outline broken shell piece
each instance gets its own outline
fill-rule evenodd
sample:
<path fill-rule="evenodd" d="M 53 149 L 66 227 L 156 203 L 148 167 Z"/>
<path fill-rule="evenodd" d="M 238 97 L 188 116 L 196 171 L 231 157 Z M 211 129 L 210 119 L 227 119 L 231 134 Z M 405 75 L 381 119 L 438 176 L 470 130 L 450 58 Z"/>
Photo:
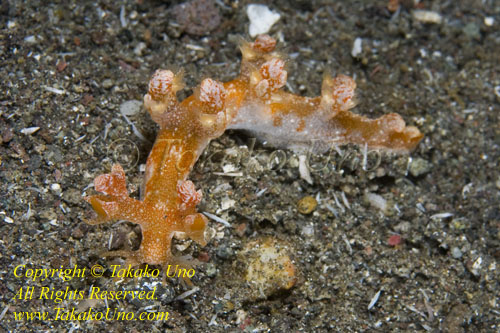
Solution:
<path fill-rule="evenodd" d="M 254 37 L 258 35 L 267 33 L 271 28 L 280 18 L 280 14 L 276 12 L 270 10 L 266 5 L 256 4 L 250 4 L 247 8 L 247 15 L 250 21 L 249 32 L 250 36 Z"/>

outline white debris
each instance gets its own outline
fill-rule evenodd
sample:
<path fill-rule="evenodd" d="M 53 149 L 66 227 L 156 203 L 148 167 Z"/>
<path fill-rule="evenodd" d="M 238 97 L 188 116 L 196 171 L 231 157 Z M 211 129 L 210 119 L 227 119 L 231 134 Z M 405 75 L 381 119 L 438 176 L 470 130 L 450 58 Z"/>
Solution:
<path fill-rule="evenodd" d="M 325 202 L 325 207 L 334 214 L 334 215 L 337 219 L 339 216 L 339 215 L 336 209 L 331 206 L 330 204 L 326 203 Z"/>
<path fill-rule="evenodd" d="M 239 325 L 240 324 L 246 319 L 247 315 L 247 313 L 243 310 L 241 309 L 236 311 L 236 321 L 235 323 Z"/>
<path fill-rule="evenodd" d="M 242 177 L 243 175 L 243 173 L 241 172 L 230 172 L 226 173 L 222 172 L 214 172 L 211 174 L 221 176 L 238 177 Z"/>
<path fill-rule="evenodd" d="M 125 7 L 122 4 L 120 11 L 120 20 L 121 26 L 122 28 L 126 28 L 128 23 L 126 17 Z"/>
<path fill-rule="evenodd" d="M 222 211 L 227 210 L 233 207 L 236 203 L 236 201 L 232 199 L 226 198 L 225 197 L 222 201 L 221 206 Z"/>
<path fill-rule="evenodd" d="M 108 250 L 111 250 L 111 247 L 113 239 L 113 233 L 111 233 L 108 241 Z"/>
<path fill-rule="evenodd" d="M 127 123 L 131 126 L 133 133 L 140 139 L 145 142 L 149 142 L 142 133 L 138 130 L 134 123 L 122 112 L 120 112 L 123 117 Z"/>
<path fill-rule="evenodd" d="M 363 152 L 362 167 L 363 171 L 367 171 L 367 153 L 368 155 L 367 149 L 367 145 L 366 142 L 363 148 Z"/>
<path fill-rule="evenodd" d="M 51 190 L 57 194 L 59 194 L 61 192 L 61 188 L 60 184 L 56 183 L 54 183 L 50 185 Z"/>
<path fill-rule="evenodd" d="M 497 97 L 500 98 L 500 85 L 494 87 L 494 92 Z"/>
<path fill-rule="evenodd" d="M 180 244 L 176 244 L 175 246 L 178 251 L 182 252 L 186 250 L 191 244 L 193 242 L 190 240 L 185 241 L 184 243 Z"/>
<path fill-rule="evenodd" d="M 377 194 L 368 192 L 368 193 L 365 194 L 365 196 L 369 203 L 373 206 L 384 212 L 386 211 L 387 207 L 387 201 L 381 196 Z"/>
<path fill-rule="evenodd" d="M 370 310 L 372 309 L 377 302 L 380 296 L 382 290 L 379 290 L 373 297 L 370 302 L 367 309 Z"/>
<path fill-rule="evenodd" d="M 10 306 L 11 305 L 7 305 L 0 314 L 0 321 L 3 319 Z"/>
<path fill-rule="evenodd" d="M 120 106 L 120 112 L 125 116 L 132 116 L 140 112 L 141 107 L 143 103 L 142 101 L 136 100 L 130 100 L 123 102 Z"/>
<path fill-rule="evenodd" d="M 362 39 L 358 37 L 354 41 L 351 53 L 351 56 L 355 58 L 359 56 L 361 54 L 362 50 Z"/>
<path fill-rule="evenodd" d="M 313 237 L 314 235 L 314 226 L 311 224 L 307 225 L 304 225 L 302 228 L 301 232 L 303 236 L 308 237 Z"/>
<path fill-rule="evenodd" d="M 344 204 L 347 208 L 348 209 L 350 210 L 351 208 L 346 196 L 344 191 L 342 191 L 341 194 L 342 200 Z"/>
<path fill-rule="evenodd" d="M 495 21 L 493 17 L 485 17 L 484 20 L 484 24 L 487 26 L 491 26 L 493 25 Z"/>
<path fill-rule="evenodd" d="M 227 164 L 222 167 L 224 173 L 229 173 L 233 172 L 238 171 L 236 167 L 232 164 Z"/>
<path fill-rule="evenodd" d="M 453 214 L 448 212 L 443 212 L 445 213 L 441 213 L 435 214 L 429 217 L 432 219 L 439 219 L 451 217 L 453 216 Z"/>
<path fill-rule="evenodd" d="M 473 186 L 473 183 L 472 182 L 467 184 L 462 188 L 462 196 L 465 200 L 466 199 L 468 194 L 470 193 Z"/>
<path fill-rule="evenodd" d="M 24 128 L 20 130 L 21 133 L 26 135 L 30 135 L 36 132 L 41 128 L 39 127 L 26 127 L 28 128 Z"/>
<path fill-rule="evenodd" d="M 416 206 L 417 209 L 423 213 L 427 212 L 426 211 L 426 210 L 422 203 L 417 203 Z"/>
<path fill-rule="evenodd" d="M 176 300 L 181 300 L 186 298 L 200 290 L 200 288 L 198 287 L 194 287 L 194 288 L 187 291 L 181 294 L 174 299 Z"/>
<path fill-rule="evenodd" d="M 299 172 L 301 179 L 302 179 L 306 180 L 311 186 L 313 183 L 313 181 L 310 174 L 309 169 L 306 162 L 307 156 L 305 155 L 299 155 Z"/>
<path fill-rule="evenodd" d="M 136 56 L 141 56 L 143 52 L 147 47 L 146 43 L 142 42 L 139 42 L 134 49 L 134 54 L 138 55 Z"/>
<path fill-rule="evenodd" d="M 438 13 L 433 11 L 425 10 L 415 10 L 411 13 L 415 19 L 424 23 L 436 23 L 438 24 L 442 22 L 442 16 Z"/>
<path fill-rule="evenodd" d="M 472 265 L 471 269 L 470 267 L 470 272 L 475 276 L 477 277 L 481 275 L 480 268 L 481 270 L 482 262 L 482 258 L 480 257 L 478 257 Z"/>
<path fill-rule="evenodd" d="M 353 251 L 349 241 L 345 235 L 344 233 L 342 236 L 342 238 L 346 244 L 346 246 L 348 250 L 350 255 L 352 255 Z"/>
<path fill-rule="evenodd" d="M 338 199 L 338 198 L 334 192 L 333 195 L 333 196 L 336 204 L 339 209 L 340 209 L 341 213 L 344 213 L 345 211 L 344 207 L 342 205 Z"/>
<path fill-rule="evenodd" d="M 61 95 L 66 93 L 66 91 L 61 89 L 53 88 L 55 87 L 44 86 L 43 88 L 48 91 L 56 94 L 61 94 Z"/>
<path fill-rule="evenodd" d="M 216 317 L 217 319 L 217 314 L 214 314 L 211 319 L 209 323 L 208 322 L 208 326 L 217 326 Z"/>
<path fill-rule="evenodd" d="M 256 193 L 256 196 L 259 197 L 263 195 L 267 190 L 269 188 L 265 188 L 261 190 Z"/>
<path fill-rule="evenodd" d="M 196 51 L 203 51 L 206 49 L 203 47 L 198 45 L 192 44 L 187 44 L 184 46 L 188 49 Z"/>
<path fill-rule="evenodd" d="M 276 12 L 270 10 L 267 6 L 258 4 L 250 4 L 247 8 L 247 15 L 250 21 L 249 31 L 249 35 L 253 38 L 260 34 L 264 34 L 268 32 L 271 28 L 280 18 L 280 14 Z"/>
<path fill-rule="evenodd" d="M 207 212 L 203 212 L 203 214 L 215 221 L 220 223 L 226 226 L 227 227 L 231 227 L 231 225 L 228 221 L 217 216 L 213 214 Z"/>
<path fill-rule="evenodd" d="M 26 43 L 33 44 L 37 42 L 37 38 L 35 36 L 31 35 L 26 37 L 25 36 L 24 40 Z"/>

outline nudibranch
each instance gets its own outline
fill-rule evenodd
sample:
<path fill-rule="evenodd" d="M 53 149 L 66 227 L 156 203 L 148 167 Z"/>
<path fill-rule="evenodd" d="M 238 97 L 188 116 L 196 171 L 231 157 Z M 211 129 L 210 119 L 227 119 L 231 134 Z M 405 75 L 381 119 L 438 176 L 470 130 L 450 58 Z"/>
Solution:
<path fill-rule="evenodd" d="M 208 219 L 196 211 L 196 205 L 202 200 L 202 194 L 187 177 L 200 155 L 211 140 L 223 134 L 227 128 L 248 130 L 275 146 L 301 150 L 314 141 L 324 143 L 317 150 L 325 150 L 330 143 L 339 144 L 352 143 L 402 152 L 409 152 L 416 146 L 423 136 L 417 128 L 405 125 L 404 120 L 398 114 L 388 114 L 376 119 L 369 119 L 349 111 L 355 104 L 353 99 L 356 85 L 353 79 L 344 75 L 324 79 L 320 96 L 315 98 L 301 97 L 282 90 L 287 81 L 286 61 L 280 53 L 275 51 L 276 40 L 267 35 L 261 35 L 253 42 L 246 42 L 241 45 L 242 59 L 240 75 L 234 80 L 224 83 L 207 78 L 202 81 L 191 96 L 179 102 L 175 94 L 183 88 L 182 75 L 168 70 L 157 70 L 150 80 L 148 93 L 144 96 L 144 104 L 153 119 L 160 127 L 156 140 L 146 163 L 143 197 L 139 200 L 130 197 L 127 190 L 125 175 L 122 166 L 115 164 L 110 173 L 99 176 L 93 181 L 95 190 L 102 193 L 84 198 L 91 204 L 97 215 L 89 224 L 99 224 L 115 220 L 126 220 L 140 225 L 142 232 L 142 243 L 137 251 L 112 251 L 105 254 L 126 257 L 129 264 L 136 265 L 143 263 L 165 266 L 171 264 L 190 265 L 183 258 L 173 256 L 171 249 L 172 239 L 176 233 L 183 233 L 203 247 L 206 243 L 204 235 Z"/>

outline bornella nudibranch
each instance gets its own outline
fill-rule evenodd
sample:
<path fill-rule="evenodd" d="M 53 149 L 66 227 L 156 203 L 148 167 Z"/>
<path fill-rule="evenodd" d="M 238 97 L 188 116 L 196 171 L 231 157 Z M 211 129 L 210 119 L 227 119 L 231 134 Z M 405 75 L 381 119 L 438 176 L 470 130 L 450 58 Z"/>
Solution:
<path fill-rule="evenodd" d="M 349 111 L 354 105 L 353 98 L 356 85 L 353 79 L 344 75 L 333 78 L 324 78 L 320 97 L 311 98 L 298 96 L 282 90 L 288 77 L 283 56 L 275 50 L 276 40 L 267 35 L 261 35 L 253 42 L 245 42 L 241 47 L 242 59 L 240 76 L 226 84 L 208 78 L 202 81 L 191 96 L 180 102 L 176 99 L 176 92 L 183 88 L 182 77 L 169 70 L 157 70 L 150 80 L 148 93 L 144 96 L 144 105 L 160 129 L 146 164 L 143 198 L 139 200 L 130 197 L 127 191 L 125 173 L 119 164 L 113 165 L 111 173 L 98 176 L 94 181 L 95 190 L 102 193 L 84 198 L 91 204 L 97 215 L 89 224 L 99 224 L 115 220 L 125 220 L 141 225 L 142 241 L 138 251 L 110 251 L 104 255 L 127 257 L 127 264 L 136 265 L 143 263 L 161 265 L 165 268 L 170 264 L 191 265 L 185 259 L 173 256 L 171 249 L 172 239 L 175 233 L 181 232 L 202 246 L 206 244 L 204 233 L 208 219 L 196 211 L 196 206 L 201 200 L 202 194 L 187 177 L 200 155 L 211 140 L 223 134 L 226 129 L 247 129 L 274 146 L 299 150 L 313 142 L 343 144 L 352 143 L 402 152 L 410 152 L 424 136 L 416 127 L 407 126 L 399 114 L 390 113 L 377 119 L 369 119 Z"/>

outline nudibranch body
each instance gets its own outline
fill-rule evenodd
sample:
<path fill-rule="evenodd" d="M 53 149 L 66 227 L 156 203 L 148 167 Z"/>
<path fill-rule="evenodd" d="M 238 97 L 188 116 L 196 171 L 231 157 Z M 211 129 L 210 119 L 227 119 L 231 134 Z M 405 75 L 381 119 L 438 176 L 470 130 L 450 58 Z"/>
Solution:
<path fill-rule="evenodd" d="M 321 96 L 314 98 L 297 96 L 282 90 L 287 80 L 286 64 L 281 54 L 274 51 L 276 42 L 271 36 L 261 35 L 252 43 L 244 43 L 241 47 L 243 56 L 240 75 L 232 81 L 223 83 L 210 79 L 205 79 L 191 96 L 180 102 L 176 99 L 176 92 L 183 88 L 181 75 L 168 70 L 157 70 L 151 79 L 144 103 L 152 118 L 160 127 L 155 143 L 147 160 L 142 201 L 130 198 L 127 191 L 123 169 L 118 164 L 112 167 L 111 173 L 97 177 L 94 182 L 95 190 L 104 194 L 85 197 L 97 213 L 97 217 L 88 223 L 97 224 L 113 220 L 125 220 L 141 225 L 143 239 L 138 251 L 113 251 L 105 254 L 126 257 L 130 264 L 146 263 L 164 265 L 173 264 L 190 265 L 182 259 L 171 254 L 171 242 L 174 235 L 180 231 L 204 247 L 206 242 L 204 236 L 207 220 L 205 216 L 196 212 L 196 206 L 201 200 L 201 193 L 187 177 L 197 159 L 211 140 L 223 134 L 228 128 L 249 130 L 275 146 L 301 150 L 314 141 L 323 144 L 315 147 L 318 152 L 333 145 L 352 143 L 403 152 L 411 151 L 423 137 L 417 128 L 405 125 L 404 121 L 398 114 L 389 114 L 377 119 L 370 119 L 351 113 L 356 84 L 350 77 L 342 75 L 335 78 L 324 78 Z"/>

